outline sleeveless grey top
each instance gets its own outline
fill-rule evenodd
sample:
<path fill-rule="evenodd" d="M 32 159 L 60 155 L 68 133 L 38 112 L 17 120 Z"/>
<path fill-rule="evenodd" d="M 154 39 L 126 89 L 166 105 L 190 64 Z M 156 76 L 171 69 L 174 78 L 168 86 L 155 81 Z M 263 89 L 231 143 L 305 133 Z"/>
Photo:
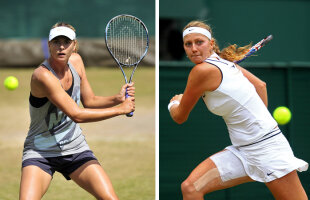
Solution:
<path fill-rule="evenodd" d="M 63 111 L 58 108 L 48 100 L 46 103 L 38 108 L 30 104 L 29 106 L 31 121 L 29 130 L 24 144 L 23 161 L 30 158 L 55 157 L 79 153 L 89 149 L 84 136 L 82 134 L 80 126 L 68 117 Z M 71 98 L 79 105 L 80 101 L 80 77 L 69 61 L 68 65 L 71 71 L 73 77 Z M 50 66 L 47 60 L 41 65 L 45 66 L 49 70 L 58 78 L 54 70 Z"/>

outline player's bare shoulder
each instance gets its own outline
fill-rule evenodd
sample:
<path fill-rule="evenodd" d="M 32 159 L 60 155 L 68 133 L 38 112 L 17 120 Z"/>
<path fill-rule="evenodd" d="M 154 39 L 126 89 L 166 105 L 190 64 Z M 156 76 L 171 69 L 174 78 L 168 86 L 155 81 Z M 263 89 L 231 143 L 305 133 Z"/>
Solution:
<path fill-rule="evenodd" d="M 47 68 L 42 65 L 39 65 L 34 71 L 31 78 L 31 92 L 34 96 L 39 97 L 45 97 L 44 90 L 45 92 L 44 88 L 46 85 L 46 83 L 51 82 L 54 76 L 52 76 L 52 74 Z"/>
<path fill-rule="evenodd" d="M 42 65 L 41 65 L 37 67 L 34 71 L 31 78 L 31 82 L 33 82 L 37 83 L 41 82 L 45 80 L 49 77 L 51 73 L 47 68 Z"/>
<path fill-rule="evenodd" d="M 77 53 L 72 53 L 72 54 L 69 59 L 69 61 L 73 66 L 78 73 L 80 77 L 81 77 L 84 71 L 85 71 L 84 67 L 85 69 L 82 57 Z"/>
<path fill-rule="evenodd" d="M 206 77 L 207 75 L 216 74 L 220 74 L 220 70 L 215 66 L 209 63 L 204 62 L 199 64 L 198 64 L 192 68 L 194 69 L 191 70 L 191 74 L 195 76 L 202 77 Z"/>
<path fill-rule="evenodd" d="M 211 64 L 207 63 L 200 63 L 195 66 L 191 71 L 188 79 L 188 83 L 195 87 L 200 88 L 204 91 L 212 91 L 216 89 L 220 85 L 222 78 L 221 71 L 215 66 Z"/>
<path fill-rule="evenodd" d="M 78 64 L 79 62 L 83 62 L 81 56 L 77 53 L 72 53 L 69 59 L 69 61 L 75 64 Z"/>

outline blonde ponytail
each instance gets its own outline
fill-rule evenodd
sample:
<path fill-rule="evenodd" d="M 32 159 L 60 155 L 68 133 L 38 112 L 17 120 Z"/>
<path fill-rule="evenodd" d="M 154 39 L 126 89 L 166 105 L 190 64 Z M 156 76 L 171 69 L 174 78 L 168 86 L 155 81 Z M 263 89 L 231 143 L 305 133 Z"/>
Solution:
<path fill-rule="evenodd" d="M 248 45 L 241 47 L 239 47 L 235 44 L 233 44 L 221 50 L 220 57 L 222 58 L 233 62 L 234 61 L 242 59 L 243 57 L 248 51 L 251 47 L 253 45 L 249 44 Z"/>

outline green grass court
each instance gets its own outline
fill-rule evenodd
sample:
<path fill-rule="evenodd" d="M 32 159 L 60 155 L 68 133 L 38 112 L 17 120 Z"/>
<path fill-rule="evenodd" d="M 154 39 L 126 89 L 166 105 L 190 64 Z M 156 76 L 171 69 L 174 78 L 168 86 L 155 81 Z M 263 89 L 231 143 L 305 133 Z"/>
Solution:
<path fill-rule="evenodd" d="M 88 143 L 109 176 L 120 199 L 133 200 L 147 200 L 154 199 L 155 195 L 155 68 L 139 66 L 134 75 L 133 81 L 135 82 L 136 92 L 136 110 L 132 118 L 121 116 L 105 121 L 85 124 L 81 124 L 82 129 Z M 0 172 L 0 200 L 7 200 L 18 199 L 23 142 L 27 134 L 28 128 L 30 121 L 28 107 L 28 103 L 30 79 L 33 69 L 0 69 L 0 79 L 1 83 L 0 92 L 0 149 L 1 153 Z M 89 81 L 96 95 L 112 95 L 118 93 L 124 81 L 120 70 L 116 67 L 110 68 L 88 67 L 86 70 Z M 61 175 L 56 172 L 48 191 L 42 200 L 81 199 L 86 200 L 94 198 L 82 189 L 77 186 L 73 181 L 68 181 Z M 9 91 L 4 88 L 3 84 L 4 78 L 10 75 L 16 76 L 19 80 L 19 87 L 14 91 Z"/>

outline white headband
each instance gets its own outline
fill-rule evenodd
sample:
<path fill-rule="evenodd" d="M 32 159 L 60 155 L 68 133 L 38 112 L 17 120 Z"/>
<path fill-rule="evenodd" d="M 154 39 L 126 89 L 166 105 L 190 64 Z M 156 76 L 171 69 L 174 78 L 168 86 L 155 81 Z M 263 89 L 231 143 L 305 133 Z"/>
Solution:
<path fill-rule="evenodd" d="M 50 30 L 49 38 L 49 42 L 50 41 L 56 37 L 59 36 L 65 36 L 69 38 L 71 40 L 75 40 L 76 38 L 76 33 L 71 29 L 67 27 L 62 26 L 60 27 L 56 27 Z"/>
<path fill-rule="evenodd" d="M 184 30 L 183 34 L 183 38 L 187 35 L 193 33 L 197 33 L 201 34 L 205 36 L 211 40 L 211 33 L 207 30 L 203 28 L 197 27 L 191 27 L 187 28 L 186 30 Z"/>

